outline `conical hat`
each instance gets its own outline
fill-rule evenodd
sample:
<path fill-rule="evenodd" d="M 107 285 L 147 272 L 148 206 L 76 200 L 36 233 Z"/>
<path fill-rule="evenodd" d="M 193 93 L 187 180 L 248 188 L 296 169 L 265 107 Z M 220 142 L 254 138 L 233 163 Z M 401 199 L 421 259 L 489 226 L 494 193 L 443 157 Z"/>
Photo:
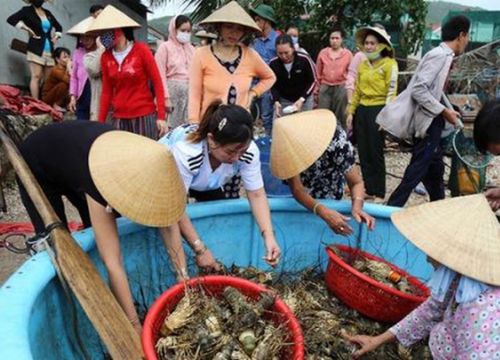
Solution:
<path fill-rule="evenodd" d="M 217 35 L 206 31 L 207 30 L 200 30 L 195 33 L 196 38 L 197 37 L 202 38 L 217 39 Z"/>
<path fill-rule="evenodd" d="M 227 4 L 214 12 L 198 24 L 202 25 L 206 25 L 218 23 L 232 23 L 241 25 L 246 27 L 254 31 L 262 32 L 261 30 L 255 22 L 245 10 L 235 1 L 232 1 Z"/>
<path fill-rule="evenodd" d="M 89 32 L 121 28 L 131 28 L 142 27 L 138 23 L 121 11 L 111 5 L 107 5 L 103 10 L 97 17 L 93 23 L 88 30 Z"/>
<path fill-rule="evenodd" d="M 332 111 L 324 109 L 307 111 L 278 118 L 274 121 L 273 126 L 271 152 L 271 170 L 274 176 L 281 179 L 289 179 L 299 174 L 311 166 L 325 151 L 333 139 L 336 126 L 336 117 Z"/>
<path fill-rule="evenodd" d="M 89 156 L 89 166 L 92 178 L 97 188 L 106 201 L 121 214 L 140 224 L 157 227 L 170 225 L 178 221 L 184 212 L 187 199 L 185 189 L 173 157 L 166 147 L 146 137 L 123 131 L 112 131 L 99 136 L 92 145 Z"/>
<path fill-rule="evenodd" d="M 85 19 L 81 21 L 74 26 L 66 32 L 67 34 L 72 35 L 79 36 L 77 35 L 82 35 L 86 34 L 89 30 L 90 27 L 93 23 L 95 19 L 91 16 L 90 16 Z"/>
<path fill-rule="evenodd" d="M 360 49 L 364 49 L 364 42 L 367 35 L 371 33 L 382 39 L 382 41 L 390 47 L 390 51 L 393 52 L 394 50 L 390 39 L 391 39 L 390 35 L 385 31 L 387 30 L 377 27 L 371 27 L 369 26 L 358 29 L 355 36 L 357 45 Z"/>
<path fill-rule="evenodd" d="M 432 202 L 402 210 L 391 215 L 391 219 L 399 231 L 415 245 L 432 258 L 459 273 L 488 284 L 500 286 L 500 226 L 484 195 L 478 194 Z"/>

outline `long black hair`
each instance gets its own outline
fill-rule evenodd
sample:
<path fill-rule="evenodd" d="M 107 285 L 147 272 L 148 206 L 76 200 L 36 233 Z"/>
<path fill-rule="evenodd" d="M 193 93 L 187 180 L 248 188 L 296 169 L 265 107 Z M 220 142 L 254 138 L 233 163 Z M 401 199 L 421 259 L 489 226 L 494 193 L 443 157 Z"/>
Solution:
<path fill-rule="evenodd" d="M 224 106 L 221 100 L 215 100 L 207 108 L 196 131 L 188 136 L 188 140 L 194 143 L 197 143 L 207 138 L 210 132 L 213 136 L 215 141 L 221 145 L 240 143 L 246 143 L 253 138 L 253 120 L 251 114 L 244 108 L 238 105 L 229 104 Z"/>
<path fill-rule="evenodd" d="M 487 149 L 490 144 L 500 144 L 500 98 L 486 103 L 479 112 L 474 123 L 474 131 L 473 135 L 476 146 L 481 152 L 486 153 Z"/>
<path fill-rule="evenodd" d="M 188 17 L 184 15 L 180 15 L 176 17 L 175 22 L 175 28 L 177 29 L 185 23 L 190 23 L 188 24 L 192 25 L 192 22 L 189 17 Z"/>

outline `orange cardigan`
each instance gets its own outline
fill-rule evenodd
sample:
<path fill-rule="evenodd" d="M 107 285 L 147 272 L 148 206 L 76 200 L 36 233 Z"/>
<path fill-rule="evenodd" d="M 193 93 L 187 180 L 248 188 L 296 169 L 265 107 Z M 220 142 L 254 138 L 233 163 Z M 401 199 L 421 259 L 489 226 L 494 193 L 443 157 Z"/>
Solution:
<path fill-rule="evenodd" d="M 247 108 L 250 89 L 254 90 L 258 96 L 269 90 L 275 82 L 276 78 L 273 72 L 270 68 L 261 58 L 255 50 L 242 46 L 242 58 L 236 70 L 233 74 L 229 73 L 219 62 L 212 52 L 209 46 L 204 46 L 197 49 L 192 60 L 189 73 L 189 88 L 188 121 L 194 123 L 198 123 L 201 119 L 206 109 L 213 100 L 220 99 L 226 104 L 230 86 L 234 85 L 237 91 L 237 96 L 236 103 L 241 106 Z M 258 78 L 259 82 L 252 88 L 251 87 L 253 78 Z"/>

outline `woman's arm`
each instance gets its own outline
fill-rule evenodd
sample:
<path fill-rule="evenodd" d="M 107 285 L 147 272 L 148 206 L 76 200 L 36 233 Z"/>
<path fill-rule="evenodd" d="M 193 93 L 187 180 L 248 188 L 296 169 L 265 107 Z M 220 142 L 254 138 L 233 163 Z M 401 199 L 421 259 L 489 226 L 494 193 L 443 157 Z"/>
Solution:
<path fill-rule="evenodd" d="M 25 23 L 26 17 L 26 12 L 25 8 L 23 8 L 11 15 L 7 18 L 7 23 L 21 30 L 28 32 L 29 37 L 40 38 L 40 36 L 37 36 L 33 29 L 32 29 Z"/>
<path fill-rule="evenodd" d="M 247 191 L 248 200 L 252 210 L 253 215 L 261 231 L 261 235 L 263 236 L 266 249 L 265 261 L 272 266 L 277 266 L 281 252 L 275 238 L 271 220 L 271 216 L 266 194 L 263 187 L 257 190 Z"/>
<path fill-rule="evenodd" d="M 161 77 L 164 89 L 165 101 L 165 106 L 167 106 L 169 96 L 168 92 L 167 81 L 166 72 L 167 74 L 168 58 L 168 50 L 165 41 L 159 47 L 154 57 Z"/>
<path fill-rule="evenodd" d="M 99 46 L 96 50 L 89 52 L 84 55 L 84 66 L 87 72 L 89 77 L 96 79 L 101 78 L 101 59 L 102 55 L 105 51 L 105 48 L 103 46 Z"/>
<path fill-rule="evenodd" d="M 58 36 L 56 37 L 61 38 L 63 29 L 59 22 L 51 12 L 47 10 L 44 10 L 49 14 L 50 18 L 50 21 L 55 30 L 55 36 Z"/>
<path fill-rule="evenodd" d="M 318 84 L 322 85 L 321 84 L 321 80 L 323 71 L 324 64 L 323 63 L 323 50 L 321 50 L 318 56 L 316 63 L 317 78 Z"/>
<path fill-rule="evenodd" d="M 276 80 L 276 77 L 274 73 L 271 69 L 257 53 L 252 49 L 248 49 L 250 56 L 250 61 L 254 69 L 256 76 L 259 80 L 259 81 L 252 89 L 258 97 L 267 91 L 271 89 Z"/>
<path fill-rule="evenodd" d="M 373 336 L 359 335 L 351 336 L 345 333 L 346 332 L 341 332 L 342 337 L 346 340 L 352 343 L 356 344 L 361 347 L 353 353 L 352 356 L 353 359 L 357 359 L 366 353 L 367 353 L 376 349 L 383 344 L 397 340 L 394 334 L 389 331 L 387 331 L 377 336 Z"/>
<path fill-rule="evenodd" d="M 165 121 L 165 93 L 163 84 L 158 67 L 152 54 L 149 48 L 145 45 L 140 44 L 142 45 L 143 63 L 145 67 L 146 72 L 153 85 L 155 93 L 156 101 L 157 113 L 157 117 L 158 121 Z M 164 134 L 160 134 L 161 137 Z"/>
<path fill-rule="evenodd" d="M 305 74 L 304 91 L 302 92 L 302 96 L 305 100 L 306 99 L 311 95 L 315 87 L 316 82 L 317 80 L 313 62 L 312 61 L 309 57 L 310 56 L 305 56 L 305 60 L 306 64 L 305 69 Z M 301 55 L 297 55 L 295 56 L 299 56 Z"/>
<path fill-rule="evenodd" d="M 77 57 L 76 59 L 78 49 L 74 51 L 72 58 L 72 62 L 73 64 L 71 72 L 69 93 L 71 97 L 76 99 L 78 95 L 77 91 L 78 87 L 78 82 L 79 80 L 77 74 L 78 76 L 78 69 L 81 64 L 77 61 Z M 81 58 L 83 62 L 83 57 L 81 57 Z"/>
<path fill-rule="evenodd" d="M 387 96 L 386 99 L 386 104 L 387 104 L 393 101 L 397 96 L 398 74 L 398 67 L 397 62 L 394 60 L 389 63 L 386 69 L 386 82 L 388 90 Z"/>
<path fill-rule="evenodd" d="M 374 218 L 363 211 L 363 207 L 365 194 L 364 183 L 358 167 L 359 166 L 353 166 L 350 171 L 347 172 L 345 176 L 347 183 L 351 193 L 352 203 L 352 207 L 351 212 L 353 217 L 358 223 L 365 222 L 370 230 L 374 229 L 375 223 L 375 218 Z"/>
<path fill-rule="evenodd" d="M 167 227 L 163 227 L 159 229 L 161 235 L 165 246 L 169 255 L 171 261 L 174 267 L 176 274 L 177 280 L 180 281 L 184 280 L 188 278 L 186 263 L 186 256 L 184 250 L 182 246 L 182 239 L 179 227 L 177 223 Z"/>
<path fill-rule="evenodd" d="M 343 235 L 350 235 L 354 230 L 349 226 L 348 222 L 350 218 L 343 215 L 334 210 L 330 209 L 313 198 L 304 187 L 299 175 L 287 180 L 294 198 L 307 209 L 320 217 L 335 233 Z"/>
<path fill-rule="evenodd" d="M 105 207 L 96 201 L 91 196 L 86 195 L 90 218 L 95 237 L 96 245 L 100 256 L 105 266 L 108 273 L 111 290 L 130 321 L 138 333 L 141 334 L 141 326 L 139 318 L 135 308 L 133 299 L 123 262 L 120 246 L 119 237 L 115 218 L 113 214 L 106 211 Z"/>
<path fill-rule="evenodd" d="M 203 84 L 203 76 L 202 59 L 201 59 L 203 48 L 198 48 L 194 55 L 190 66 L 189 75 L 189 88 L 188 111 L 188 118 L 189 122 L 194 123 L 199 123 L 200 119 L 200 115 L 202 102 Z"/>
<path fill-rule="evenodd" d="M 376 336 L 370 336 L 360 335 L 350 336 L 344 333 L 343 338 L 362 347 L 353 354 L 356 359 L 366 353 L 375 349 L 383 344 L 391 341 L 398 340 L 403 346 L 408 347 L 421 340 L 427 337 L 434 326 L 441 322 L 444 313 L 446 309 L 446 305 L 430 297 L 402 320 L 387 331 L 380 335 Z"/>
<path fill-rule="evenodd" d="M 194 252 L 197 265 L 202 268 L 216 270 L 216 271 L 220 269 L 220 264 L 216 260 L 211 252 L 204 243 L 199 236 L 186 212 L 182 217 L 179 222 L 180 231 L 190 247 L 192 248 Z"/>
<path fill-rule="evenodd" d="M 99 122 L 104 123 L 105 122 L 111 105 L 112 87 L 111 81 L 109 75 L 109 71 L 106 65 L 106 53 L 104 53 L 101 58 L 100 63 L 101 63 L 102 81 L 102 88 L 101 93 L 99 113 L 98 120 Z"/>

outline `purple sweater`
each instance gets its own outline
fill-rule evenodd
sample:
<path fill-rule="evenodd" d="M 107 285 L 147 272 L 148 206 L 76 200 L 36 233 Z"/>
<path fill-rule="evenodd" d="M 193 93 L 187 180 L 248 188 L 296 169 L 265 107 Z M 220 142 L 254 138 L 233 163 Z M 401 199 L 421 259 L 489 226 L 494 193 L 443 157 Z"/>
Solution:
<path fill-rule="evenodd" d="M 73 52 L 72 63 L 73 61 L 73 66 L 70 81 L 70 95 L 75 96 L 77 100 L 83 92 L 88 76 L 84 66 L 83 60 L 86 53 L 86 49 L 79 47 Z"/>

